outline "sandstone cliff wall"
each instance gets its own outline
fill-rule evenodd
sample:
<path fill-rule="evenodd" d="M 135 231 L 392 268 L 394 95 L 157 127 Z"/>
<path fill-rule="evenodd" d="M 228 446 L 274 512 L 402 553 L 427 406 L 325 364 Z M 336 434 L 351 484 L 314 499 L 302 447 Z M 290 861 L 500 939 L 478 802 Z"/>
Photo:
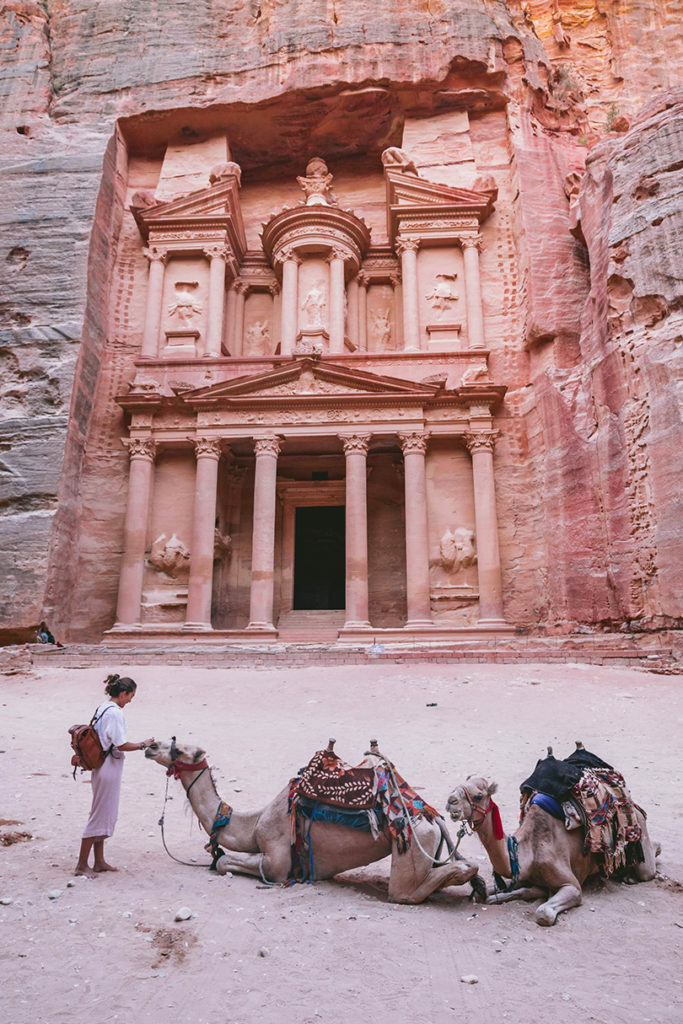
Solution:
<path fill-rule="evenodd" d="M 682 103 L 663 99 L 675 85 L 676 4 L 666 2 L 409 0 L 369 9 L 365 0 L 201 0 L 193 4 L 129 0 L 8 0 L 0 5 L 2 138 L 0 352 L 2 363 L 0 553 L 6 567 L 0 610 L 2 624 L 26 624 L 47 615 L 57 629 L 68 632 L 76 583 L 83 566 L 97 564 L 97 530 L 84 542 L 79 530 L 84 490 L 98 489 L 87 460 L 96 454 L 98 394 L 107 393 L 102 354 L 115 331 L 110 316 L 130 149 L 156 145 L 175 131 L 199 132 L 231 118 L 244 167 L 254 160 L 253 129 L 267 139 L 275 161 L 293 160 L 306 148 L 338 156 L 391 143 L 410 118 L 467 110 L 475 159 L 511 184 L 504 216 L 518 272 L 513 290 L 516 330 L 492 351 L 492 375 L 509 386 L 496 462 L 508 619 L 525 628 L 563 629 L 637 620 L 644 626 L 667 625 L 680 611 L 680 542 L 676 536 L 676 470 L 682 445 L 675 387 L 675 347 L 680 338 L 680 166 Z M 103 566 L 108 584 L 92 592 L 94 631 L 112 622 L 111 587 L 118 567 Z M 589 159 L 579 198 L 569 207 L 567 177 L 580 174 Z M 126 491 L 122 484 L 101 525 L 119 516 Z"/>

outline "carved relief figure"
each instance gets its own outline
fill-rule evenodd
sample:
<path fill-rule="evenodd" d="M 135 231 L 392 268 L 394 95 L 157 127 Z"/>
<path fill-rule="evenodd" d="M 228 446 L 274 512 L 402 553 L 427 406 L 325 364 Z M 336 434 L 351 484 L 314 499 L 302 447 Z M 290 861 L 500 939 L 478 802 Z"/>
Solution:
<path fill-rule="evenodd" d="M 193 294 L 198 287 L 198 282 L 177 282 L 174 287 L 175 289 L 175 301 L 168 306 L 169 315 L 178 317 L 179 321 L 184 325 L 191 325 L 194 316 L 203 313 L 203 303 Z"/>
<path fill-rule="evenodd" d="M 301 306 L 302 311 L 306 313 L 306 328 L 312 328 L 322 327 L 326 306 L 325 286 L 323 280 L 317 280 L 307 294 Z"/>
<path fill-rule="evenodd" d="M 270 343 L 271 341 L 269 320 L 257 320 L 250 325 L 246 333 L 247 350 L 254 354 L 268 354 L 270 351 Z"/>
<path fill-rule="evenodd" d="M 458 301 L 459 295 L 454 289 L 454 283 L 458 277 L 457 273 L 442 273 L 436 275 L 435 282 L 431 292 L 424 297 L 431 303 L 433 309 L 441 315 L 452 308 L 454 302 Z"/>
<path fill-rule="evenodd" d="M 169 540 L 163 532 L 152 544 L 148 559 L 148 563 L 158 571 L 174 579 L 188 571 L 190 563 L 190 552 L 174 532 Z"/>
<path fill-rule="evenodd" d="M 474 532 L 466 527 L 459 527 L 454 530 L 447 529 L 440 541 L 440 564 L 447 573 L 455 573 L 459 570 L 476 564 L 477 558 L 474 542 Z"/>
<path fill-rule="evenodd" d="M 332 205 L 337 202 L 330 191 L 333 175 L 328 170 L 326 163 L 320 158 L 315 157 L 307 164 L 305 177 L 300 176 L 296 179 L 306 197 L 306 205 Z"/>
<path fill-rule="evenodd" d="M 377 347 L 381 349 L 389 349 L 391 345 L 392 332 L 389 311 L 387 308 L 375 312 L 372 327 L 373 337 Z"/>

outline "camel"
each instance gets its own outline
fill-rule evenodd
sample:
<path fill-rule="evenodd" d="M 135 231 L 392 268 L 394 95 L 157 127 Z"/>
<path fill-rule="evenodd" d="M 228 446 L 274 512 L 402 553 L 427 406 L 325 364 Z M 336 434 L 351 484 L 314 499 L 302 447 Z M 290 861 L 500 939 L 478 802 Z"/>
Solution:
<path fill-rule="evenodd" d="M 407 851 L 400 853 L 388 833 L 380 832 L 378 838 L 357 829 L 326 822 L 313 821 L 310 830 L 310 842 L 313 853 L 313 880 L 329 879 L 343 872 L 378 861 L 388 855 L 392 857 L 388 891 L 389 901 L 407 904 L 419 904 L 437 889 L 469 882 L 474 890 L 485 891 L 476 867 L 457 854 L 442 820 L 417 819 L 411 822 L 414 837 Z M 254 876 L 267 883 L 284 883 L 291 877 L 291 818 L 288 812 L 288 785 L 260 811 L 249 813 L 232 812 L 229 824 L 216 830 L 216 839 L 221 848 L 215 867 L 220 875 L 232 872 Z M 174 739 L 170 742 L 156 741 L 146 749 L 145 756 L 161 765 L 180 778 L 192 808 L 205 832 L 211 836 L 217 816 L 217 809 L 226 810 L 217 792 L 203 749 L 183 743 L 179 745 Z M 453 858 L 438 863 L 438 854 L 444 838 Z"/>
<path fill-rule="evenodd" d="M 546 898 L 535 912 L 536 923 L 543 926 L 554 926 L 560 913 L 580 905 L 582 901 L 582 886 L 585 880 L 600 871 L 597 855 L 583 852 L 584 831 L 581 827 L 568 831 L 562 821 L 557 819 L 536 803 L 528 807 L 519 829 L 510 837 L 503 832 L 497 807 L 491 798 L 497 789 L 496 783 L 479 776 L 468 776 L 466 782 L 453 790 L 447 801 L 447 810 L 453 820 L 465 823 L 475 832 L 485 848 L 495 873 L 505 879 L 513 879 L 510 853 L 511 839 L 514 857 L 515 843 L 518 865 L 514 888 L 506 892 L 495 892 L 487 898 L 486 903 L 502 903 L 517 899 L 530 900 Z M 630 881 L 650 881 L 656 874 L 655 859 L 661 849 L 653 845 L 647 833 L 645 816 L 636 805 L 636 819 L 642 831 L 643 861 L 626 869 Z M 495 838 L 495 830 L 502 838 Z"/>

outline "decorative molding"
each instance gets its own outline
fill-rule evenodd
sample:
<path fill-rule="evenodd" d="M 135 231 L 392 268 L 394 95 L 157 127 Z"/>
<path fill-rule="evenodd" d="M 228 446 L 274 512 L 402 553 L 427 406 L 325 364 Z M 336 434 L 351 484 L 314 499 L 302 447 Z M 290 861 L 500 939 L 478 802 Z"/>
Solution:
<path fill-rule="evenodd" d="M 128 438 L 122 440 L 122 444 L 127 448 L 130 459 L 137 458 L 145 458 L 154 461 L 157 449 L 157 445 L 156 441 L 150 438 Z"/>
<path fill-rule="evenodd" d="M 265 456 L 271 456 L 277 458 L 280 452 L 281 440 L 278 436 L 271 436 L 267 437 L 254 439 L 254 453 L 257 458 Z"/>
<path fill-rule="evenodd" d="M 344 435 L 339 435 L 342 442 L 344 453 L 347 456 L 353 454 L 367 454 L 372 435 L 370 434 L 358 434 L 346 436 Z"/>
<path fill-rule="evenodd" d="M 419 432 L 401 433 L 399 432 L 398 436 L 404 456 L 411 454 L 418 454 L 425 455 L 428 442 L 430 436 L 428 432 Z"/>

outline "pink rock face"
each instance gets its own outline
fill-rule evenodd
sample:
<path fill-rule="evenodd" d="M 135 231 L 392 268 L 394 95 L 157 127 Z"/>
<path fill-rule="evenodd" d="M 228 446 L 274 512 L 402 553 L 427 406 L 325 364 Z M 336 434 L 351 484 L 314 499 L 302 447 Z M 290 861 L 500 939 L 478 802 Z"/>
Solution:
<path fill-rule="evenodd" d="M 162 33 L 146 25 L 145 4 L 72 0 L 47 6 L 16 0 L 4 5 L 1 54 L 4 251 L 0 324 L 4 501 L 0 540 L 6 570 L 0 624 L 15 625 L 45 619 L 60 635 L 95 641 L 116 620 L 128 495 L 127 422 L 114 396 L 161 390 L 170 423 L 174 398 L 186 389 L 272 371 L 283 339 L 292 351 L 333 345 L 346 368 L 405 381 L 506 388 L 505 401 L 495 409 L 494 473 L 503 605 L 506 622 L 530 631 L 564 631 L 637 621 L 643 629 L 671 626 L 680 614 L 680 419 L 675 390 L 680 284 L 680 159 L 683 110 L 670 53 L 677 26 L 668 4 L 581 2 L 401 2 L 372 12 L 359 0 L 329 4 L 224 3 L 220 17 L 188 4 L 168 4 Z M 294 264 L 264 268 L 261 232 L 274 213 L 303 202 L 296 180 L 319 155 L 335 177 L 322 201 L 371 237 L 374 279 L 339 256 L 332 271 L 324 253 L 313 253 L 291 289 Z M 184 252 L 157 274 L 155 310 L 148 312 L 149 267 L 138 226 L 158 205 L 191 196 L 227 197 L 231 188 L 244 220 L 238 272 L 257 287 L 234 287 L 231 257 L 213 246 L 199 261 Z M 481 222 L 478 252 L 443 241 L 402 258 L 395 244 L 380 153 L 393 152 L 385 171 L 449 188 L 478 191 L 496 206 Z M 370 456 L 367 507 L 370 621 L 390 627 L 406 617 L 405 492 L 396 446 Z M 425 459 L 433 620 L 471 622 L 477 564 L 434 591 L 440 540 L 447 531 L 476 523 L 471 458 L 464 445 L 455 453 L 432 438 Z M 230 483 L 220 469 L 218 498 L 233 519 L 217 524 L 231 539 L 231 556 L 213 563 L 213 624 L 232 625 L 249 619 L 253 473 Z M 172 445 L 157 456 L 146 544 L 165 533 L 192 544 L 195 473 Z M 162 578 L 151 614 L 183 622 L 177 580 Z M 160 362 L 137 366 L 147 321 L 149 346 L 163 338 Z M 205 609 L 211 536 L 210 515 L 201 534 Z M 346 468 L 341 448 L 323 471 L 343 483 Z M 158 508 L 178 504 L 178 522 L 167 523 Z M 294 479 L 312 470 L 295 456 L 290 467 Z M 483 358 L 463 356 L 476 333 Z M 217 335 L 216 315 L 232 326 Z"/>

